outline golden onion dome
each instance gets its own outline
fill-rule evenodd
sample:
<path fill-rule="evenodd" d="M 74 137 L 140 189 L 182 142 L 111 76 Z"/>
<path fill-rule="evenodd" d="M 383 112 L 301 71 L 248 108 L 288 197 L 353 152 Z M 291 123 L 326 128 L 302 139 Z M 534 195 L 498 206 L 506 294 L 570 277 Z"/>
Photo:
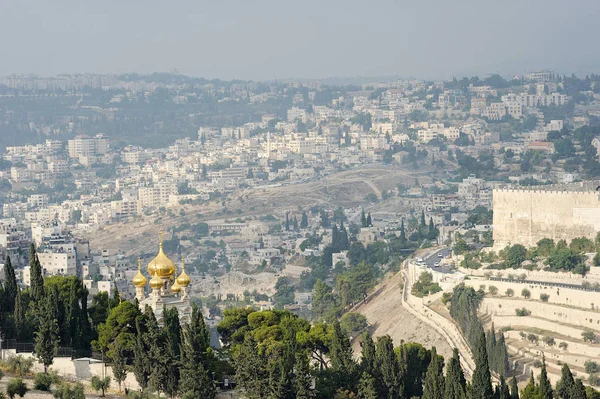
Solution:
<path fill-rule="evenodd" d="M 133 279 L 132 281 L 135 287 L 143 287 L 146 285 L 147 281 L 146 277 L 141 273 L 141 260 L 142 259 L 138 258 L 138 271 L 136 275 Z"/>
<path fill-rule="evenodd" d="M 181 274 L 177 277 L 176 282 L 179 286 L 183 287 L 187 287 L 191 282 L 191 278 L 189 277 L 185 271 L 184 257 L 183 259 L 182 257 L 182 270 Z"/>
<path fill-rule="evenodd" d="M 181 288 L 177 281 L 176 281 L 172 284 L 171 288 L 171 292 L 174 294 L 176 294 L 180 292 L 181 290 Z"/>
<path fill-rule="evenodd" d="M 148 265 L 148 271 L 151 275 L 156 276 L 160 278 L 164 278 L 172 276 L 176 270 L 175 264 L 165 255 L 163 248 L 162 235 L 162 231 L 160 234 L 160 240 L 159 251 L 157 255 Z"/>
<path fill-rule="evenodd" d="M 150 281 L 150 287 L 153 289 L 161 289 L 163 286 L 163 282 L 157 275 L 153 275 L 153 276 Z"/>

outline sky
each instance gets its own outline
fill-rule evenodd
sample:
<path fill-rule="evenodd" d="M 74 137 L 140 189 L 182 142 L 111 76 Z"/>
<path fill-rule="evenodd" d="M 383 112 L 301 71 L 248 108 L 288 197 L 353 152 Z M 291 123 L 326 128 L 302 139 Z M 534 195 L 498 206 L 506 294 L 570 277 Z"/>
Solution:
<path fill-rule="evenodd" d="M 570 74 L 600 73 L 600 43 L 595 32 L 600 15 L 600 0 L 412 0 L 302 0 L 4 0 L 0 0 L 0 76 L 27 73 L 49 76 L 61 73 L 143 73 L 176 71 L 188 75 L 209 78 L 263 80 L 297 78 L 313 79 L 333 77 L 390 76 L 437 79 L 498 73 L 507 76 L 543 69 Z"/>

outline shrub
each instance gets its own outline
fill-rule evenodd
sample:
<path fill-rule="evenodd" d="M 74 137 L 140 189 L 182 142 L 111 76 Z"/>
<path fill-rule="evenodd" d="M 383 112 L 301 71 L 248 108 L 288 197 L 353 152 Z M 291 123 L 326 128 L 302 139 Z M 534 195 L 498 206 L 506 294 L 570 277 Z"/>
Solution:
<path fill-rule="evenodd" d="M 541 295 L 540 293 L 540 299 L 544 302 L 548 302 L 549 298 L 549 295 L 547 294 L 542 293 Z"/>
<path fill-rule="evenodd" d="M 531 313 L 532 312 L 525 308 L 520 308 L 522 309 L 515 309 L 516 315 L 520 317 L 529 316 Z"/>
<path fill-rule="evenodd" d="M 559 344 L 559 348 L 565 350 L 568 348 L 568 343 L 564 342 L 562 342 Z"/>
<path fill-rule="evenodd" d="M 600 384 L 600 378 L 597 373 L 596 375 L 594 372 L 594 374 L 590 374 L 588 379 L 588 383 L 593 386 L 599 386 Z"/>
<path fill-rule="evenodd" d="M 538 343 L 538 336 L 532 333 L 531 333 L 527 335 L 527 340 L 533 343 Z"/>
<path fill-rule="evenodd" d="M 16 374 L 19 378 L 29 373 L 33 365 L 34 359 L 32 358 L 25 358 L 19 354 L 18 356 L 14 356 L 8 359 L 7 366 L 10 372 Z"/>
<path fill-rule="evenodd" d="M 505 291 L 505 295 L 509 297 L 512 297 L 514 294 L 514 290 L 510 288 L 509 288 Z"/>
<path fill-rule="evenodd" d="M 49 373 L 39 373 L 35 375 L 34 382 L 34 389 L 42 391 L 50 391 L 51 385 L 57 382 L 58 379 L 57 376 Z"/>
<path fill-rule="evenodd" d="M 488 292 L 492 295 L 496 295 L 498 292 L 498 288 L 494 286 L 490 285 L 488 288 Z"/>
<path fill-rule="evenodd" d="M 594 343 L 597 341 L 597 337 L 595 333 L 594 332 L 590 330 L 587 330 L 583 332 L 582 331 L 581 335 L 584 341 L 587 342 Z"/>
<path fill-rule="evenodd" d="M 27 394 L 28 389 L 22 379 L 18 378 L 12 378 L 8 383 L 6 390 L 7 395 L 12 399 L 17 395 L 21 397 L 25 396 L 26 392 Z"/>
<path fill-rule="evenodd" d="M 542 366 L 542 362 L 540 360 L 536 360 L 533 364 L 533 367 L 537 368 L 541 368 Z"/>
<path fill-rule="evenodd" d="M 596 362 L 587 360 L 584 365 L 586 373 L 590 374 L 599 372 L 600 370 L 600 366 Z"/>
<path fill-rule="evenodd" d="M 524 288 L 521 292 L 521 296 L 522 296 L 527 299 L 530 298 L 531 294 L 531 293 L 528 289 Z"/>
<path fill-rule="evenodd" d="M 63 383 L 52 393 L 55 398 L 81 399 L 85 399 L 85 395 L 83 386 L 80 382 L 74 385 Z"/>
<path fill-rule="evenodd" d="M 555 341 L 553 337 L 545 336 L 542 340 L 545 344 L 549 346 L 553 346 L 555 345 Z"/>

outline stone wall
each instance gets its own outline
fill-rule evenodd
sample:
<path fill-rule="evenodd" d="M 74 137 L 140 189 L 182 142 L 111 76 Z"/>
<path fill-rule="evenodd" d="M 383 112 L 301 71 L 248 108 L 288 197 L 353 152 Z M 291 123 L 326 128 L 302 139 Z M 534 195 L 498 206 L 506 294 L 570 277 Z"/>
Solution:
<path fill-rule="evenodd" d="M 509 245 L 520 244 L 527 246 L 534 246 L 541 238 L 551 238 L 556 241 L 564 239 L 568 242 L 575 237 L 587 237 L 593 240 L 600 229 L 600 204 L 599 193 L 595 191 L 564 191 L 548 189 L 494 189 L 493 194 L 493 230 L 494 246 L 497 251 Z"/>

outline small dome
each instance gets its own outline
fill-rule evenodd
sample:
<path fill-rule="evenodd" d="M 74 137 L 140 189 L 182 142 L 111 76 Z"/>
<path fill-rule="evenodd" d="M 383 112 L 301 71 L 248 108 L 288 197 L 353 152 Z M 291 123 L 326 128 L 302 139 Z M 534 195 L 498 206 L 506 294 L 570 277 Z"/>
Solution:
<path fill-rule="evenodd" d="M 177 277 L 176 282 L 179 286 L 183 287 L 187 287 L 191 282 L 191 278 L 189 277 L 185 271 L 185 267 L 184 260 L 182 257 L 182 270 L 181 274 Z"/>
<path fill-rule="evenodd" d="M 148 271 L 150 275 L 155 275 L 160 278 L 164 278 L 169 277 L 175 273 L 176 269 L 175 265 L 165 254 L 163 248 L 162 235 L 162 231 L 160 234 L 160 242 L 159 251 L 157 255 L 148 265 Z"/>
<path fill-rule="evenodd" d="M 181 290 L 181 288 L 177 281 L 175 281 L 171 287 L 171 292 L 174 294 L 176 294 L 180 292 Z"/>
<path fill-rule="evenodd" d="M 161 289 L 163 286 L 163 282 L 156 274 L 151 278 L 150 283 L 150 285 L 152 289 Z"/>
<path fill-rule="evenodd" d="M 141 259 L 138 258 L 138 271 L 135 277 L 134 277 L 132 281 L 135 287 L 143 287 L 146 285 L 147 281 L 146 277 L 141 273 Z"/>

